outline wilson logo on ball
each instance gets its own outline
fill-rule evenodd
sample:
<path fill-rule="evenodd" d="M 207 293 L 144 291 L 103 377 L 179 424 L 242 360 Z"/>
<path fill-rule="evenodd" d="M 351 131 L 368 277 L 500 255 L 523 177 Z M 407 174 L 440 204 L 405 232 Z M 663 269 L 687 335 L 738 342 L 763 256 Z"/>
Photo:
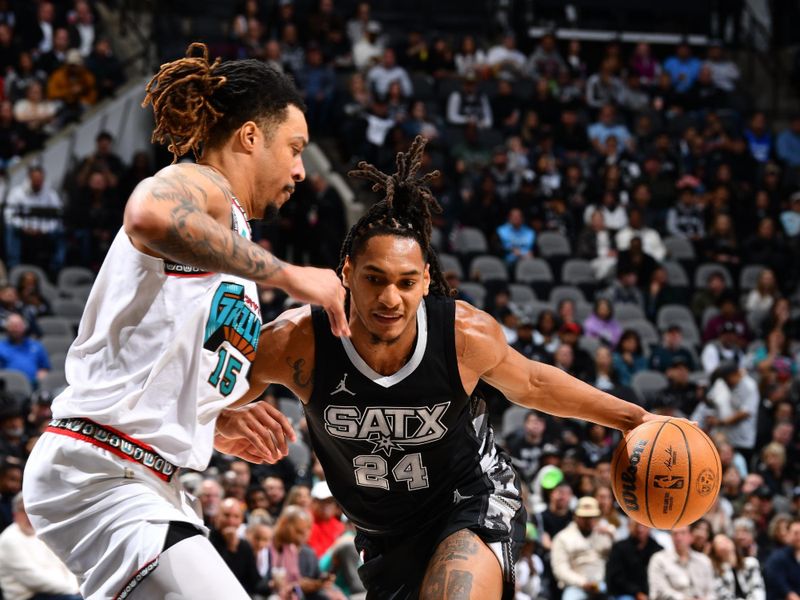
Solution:
<path fill-rule="evenodd" d="M 631 455 L 629 459 L 629 466 L 626 471 L 622 473 L 621 478 L 623 482 L 623 501 L 627 509 L 633 511 L 639 511 L 640 507 L 637 499 L 636 490 L 638 464 L 641 460 L 641 455 L 648 442 L 647 440 L 639 440 L 634 447 Z"/>

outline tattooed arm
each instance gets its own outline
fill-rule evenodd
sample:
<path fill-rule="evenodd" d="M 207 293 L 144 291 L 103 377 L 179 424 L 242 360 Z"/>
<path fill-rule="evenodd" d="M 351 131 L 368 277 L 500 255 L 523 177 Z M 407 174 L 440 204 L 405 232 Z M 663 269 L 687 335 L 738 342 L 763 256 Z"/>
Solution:
<path fill-rule="evenodd" d="M 255 402 L 270 383 L 278 383 L 287 387 L 304 402 L 308 401 L 312 393 L 314 377 L 314 340 L 310 307 L 306 306 L 287 311 L 275 320 L 262 328 L 256 358 L 251 367 L 249 376 L 250 390 L 230 408 L 223 411 L 218 418 L 216 426 L 215 447 L 220 451 L 238 456 L 252 462 L 274 462 L 287 454 L 287 439 L 294 440 L 295 436 L 290 424 L 280 412 L 266 402 Z"/>
<path fill-rule="evenodd" d="M 331 317 L 332 329 L 335 335 L 349 335 L 349 330 L 343 308 L 345 291 L 335 273 L 329 270 L 293 266 L 280 260 L 260 246 L 246 239 L 230 228 L 230 216 L 232 194 L 228 182 L 210 167 L 195 165 L 174 165 L 143 181 L 135 190 L 126 206 L 124 223 L 125 231 L 137 248 L 147 253 L 209 271 L 229 273 L 266 285 L 281 288 L 300 301 L 322 305 Z"/>

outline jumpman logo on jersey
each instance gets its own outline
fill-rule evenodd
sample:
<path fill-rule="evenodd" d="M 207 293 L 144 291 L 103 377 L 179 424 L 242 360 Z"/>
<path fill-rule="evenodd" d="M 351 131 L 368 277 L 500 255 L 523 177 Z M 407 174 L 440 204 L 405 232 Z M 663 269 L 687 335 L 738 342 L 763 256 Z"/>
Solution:
<path fill-rule="evenodd" d="M 335 389 L 330 394 L 331 396 L 341 392 L 345 392 L 351 396 L 355 396 L 356 394 L 348 389 L 347 390 L 346 383 L 346 379 L 349 373 L 344 373 L 343 377 Z"/>
<path fill-rule="evenodd" d="M 460 493 L 458 489 L 454 490 L 453 502 L 454 504 L 458 504 L 465 500 L 469 499 L 473 497 L 473 495 L 463 495 Z"/>

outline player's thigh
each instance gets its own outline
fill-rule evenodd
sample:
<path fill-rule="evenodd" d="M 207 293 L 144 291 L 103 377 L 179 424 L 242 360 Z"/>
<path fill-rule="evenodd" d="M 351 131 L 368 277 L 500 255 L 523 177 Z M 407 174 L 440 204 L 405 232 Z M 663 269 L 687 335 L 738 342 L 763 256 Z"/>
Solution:
<path fill-rule="evenodd" d="M 131 595 L 132 600 L 181 600 L 202 599 L 249 600 L 249 596 L 212 545 L 204 536 L 194 536 L 182 540 L 169 548 L 160 555 L 158 567 L 139 584 Z"/>
<path fill-rule="evenodd" d="M 503 584 L 501 567 L 497 558 L 492 551 L 474 532 L 465 529 L 453 533 L 440 543 L 430 561 L 427 568 L 420 592 L 420 600 L 499 600 L 502 595 Z"/>

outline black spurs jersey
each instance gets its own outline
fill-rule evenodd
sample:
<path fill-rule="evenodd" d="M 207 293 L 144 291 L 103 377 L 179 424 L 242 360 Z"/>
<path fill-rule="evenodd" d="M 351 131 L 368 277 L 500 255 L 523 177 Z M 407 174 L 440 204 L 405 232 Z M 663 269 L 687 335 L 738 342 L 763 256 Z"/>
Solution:
<path fill-rule="evenodd" d="M 417 315 L 417 337 L 414 351 L 408 362 L 393 375 L 383 376 L 372 370 L 357 352 L 349 339 L 332 336 L 326 312 L 316 308 L 312 312 L 316 349 L 313 392 L 305 408 L 311 440 L 332 491 L 348 518 L 364 533 L 394 535 L 412 533 L 440 518 L 462 501 L 475 505 L 474 521 L 463 526 L 496 531 L 498 539 L 509 535 L 513 518 L 521 510 L 518 483 L 507 456 L 496 448 L 483 401 L 465 393 L 459 376 L 455 347 L 455 301 L 431 296 L 421 303 Z"/>

